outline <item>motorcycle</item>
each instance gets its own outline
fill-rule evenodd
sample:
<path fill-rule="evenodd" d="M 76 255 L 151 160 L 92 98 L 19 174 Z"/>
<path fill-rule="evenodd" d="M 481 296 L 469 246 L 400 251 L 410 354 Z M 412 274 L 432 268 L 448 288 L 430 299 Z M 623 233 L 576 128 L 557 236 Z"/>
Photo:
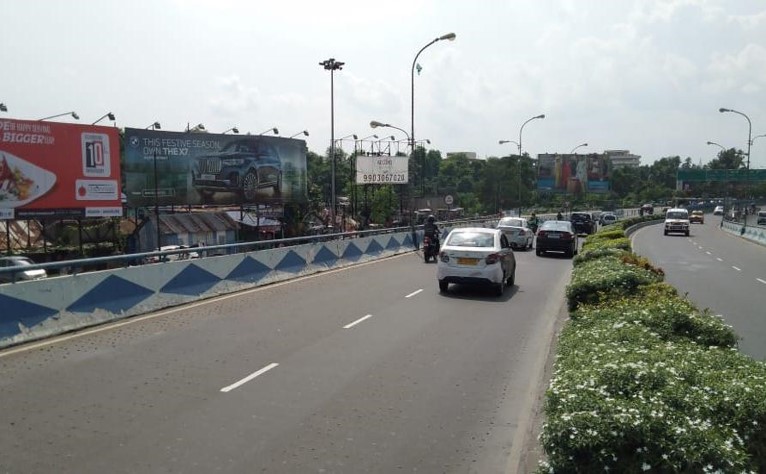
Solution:
<path fill-rule="evenodd" d="M 423 245 L 423 252 L 425 264 L 429 262 L 432 257 L 435 263 L 439 252 L 439 244 L 438 240 L 433 238 L 429 236 L 424 236 Z"/>

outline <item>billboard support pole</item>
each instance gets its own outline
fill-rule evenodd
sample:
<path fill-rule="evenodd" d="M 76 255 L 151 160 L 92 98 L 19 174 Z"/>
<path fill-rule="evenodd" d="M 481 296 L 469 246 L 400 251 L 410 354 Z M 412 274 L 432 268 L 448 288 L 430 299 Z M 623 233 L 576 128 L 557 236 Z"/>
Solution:
<path fill-rule="evenodd" d="M 157 251 L 161 248 L 161 234 L 160 227 L 159 206 L 158 183 L 157 158 L 156 150 L 153 155 L 154 181 L 155 210 L 156 224 Z"/>

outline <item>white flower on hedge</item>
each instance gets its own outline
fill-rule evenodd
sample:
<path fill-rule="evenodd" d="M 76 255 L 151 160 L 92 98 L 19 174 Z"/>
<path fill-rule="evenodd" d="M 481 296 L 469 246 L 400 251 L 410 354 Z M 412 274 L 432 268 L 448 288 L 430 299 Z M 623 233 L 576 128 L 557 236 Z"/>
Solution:
<path fill-rule="evenodd" d="M 647 471 L 651 469 L 651 465 L 647 464 L 648 463 L 643 463 L 642 465 L 642 469 L 643 471 Z"/>

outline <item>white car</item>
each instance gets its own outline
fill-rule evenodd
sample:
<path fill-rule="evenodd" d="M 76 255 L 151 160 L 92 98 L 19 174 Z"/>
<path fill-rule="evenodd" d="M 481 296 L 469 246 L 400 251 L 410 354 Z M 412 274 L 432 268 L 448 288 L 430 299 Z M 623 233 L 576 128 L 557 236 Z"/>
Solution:
<path fill-rule="evenodd" d="M 674 208 L 668 210 L 665 215 L 664 228 L 664 235 L 669 235 L 669 233 L 682 233 L 686 236 L 690 236 L 690 219 L 688 210 L 683 208 Z"/>
<path fill-rule="evenodd" d="M 720 205 L 719 205 L 714 208 L 713 215 L 723 215 L 724 213 L 724 207 Z"/>
<path fill-rule="evenodd" d="M 0 282 L 11 282 L 25 280 L 36 280 L 48 277 L 45 269 L 25 269 L 28 267 L 36 263 L 27 257 L 19 256 L 0 257 L 0 268 L 14 268 L 18 270 L 10 273 L 0 273 Z"/>
<path fill-rule="evenodd" d="M 515 281 L 516 263 L 515 256 L 506 235 L 499 229 L 477 228 L 456 228 L 451 231 L 441 247 L 437 264 L 437 276 L 440 292 L 447 292 L 450 283 L 473 285 L 491 285 L 499 297 L 503 295 L 506 285 L 512 286 Z"/>
<path fill-rule="evenodd" d="M 534 234 L 530 227 L 526 218 L 512 217 L 503 217 L 498 223 L 496 227 L 502 230 L 508 239 L 510 244 L 513 249 L 532 249 L 533 246 Z"/>

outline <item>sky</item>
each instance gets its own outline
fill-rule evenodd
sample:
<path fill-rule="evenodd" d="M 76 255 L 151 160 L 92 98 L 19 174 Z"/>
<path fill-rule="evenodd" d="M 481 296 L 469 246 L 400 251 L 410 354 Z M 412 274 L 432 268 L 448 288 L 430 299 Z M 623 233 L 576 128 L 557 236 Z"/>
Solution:
<path fill-rule="evenodd" d="M 308 130 L 307 149 L 323 155 L 331 143 L 331 119 L 334 115 L 334 138 L 394 135 L 405 152 L 406 134 L 396 129 L 370 128 L 373 119 L 411 132 L 411 86 L 414 81 L 414 139 L 431 141 L 427 148 L 447 152 L 473 152 L 482 158 L 516 153 L 516 143 L 498 144 L 499 140 L 521 141 L 524 153 L 568 153 L 579 145 L 578 154 L 622 148 L 640 156 L 644 165 L 668 156 L 691 157 L 695 164 L 710 162 L 721 149 L 715 145 L 747 151 L 749 117 L 754 137 L 766 133 L 766 2 L 759 0 L 392 0 L 380 3 L 361 0 L 283 0 L 271 2 L 246 0 L 0 0 L 0 102 L 9 108 L 0 118 L 35 119 L 76 110 L 82 123 L 91 123 L 110 111 L 117 119 L 99 124 L 143 129 L 158 120 L 163 130 L 180 131 L 200 123 L 215 134 L 236 126 L 242 133 L 262 134 L 275 126 L 284 137 Z M 766 136 L 753 140 L 750 168 L 766 168 Z M 413 62 L 420 49 L 450 31 L 457 39 L 432 43 L 416 58 L 421 71 L 413 73 Z M 330 58 L 346 64 L 332 75 L 318 63 Z M 343 149 L 353 151 L 353 141 L 346 140 Z M 744 114 L 718 112 L 721 106 Z M 70 116 L 54 120 L 75 123 Z M 526 120 L 544 113 L 545 119 Z"/>

